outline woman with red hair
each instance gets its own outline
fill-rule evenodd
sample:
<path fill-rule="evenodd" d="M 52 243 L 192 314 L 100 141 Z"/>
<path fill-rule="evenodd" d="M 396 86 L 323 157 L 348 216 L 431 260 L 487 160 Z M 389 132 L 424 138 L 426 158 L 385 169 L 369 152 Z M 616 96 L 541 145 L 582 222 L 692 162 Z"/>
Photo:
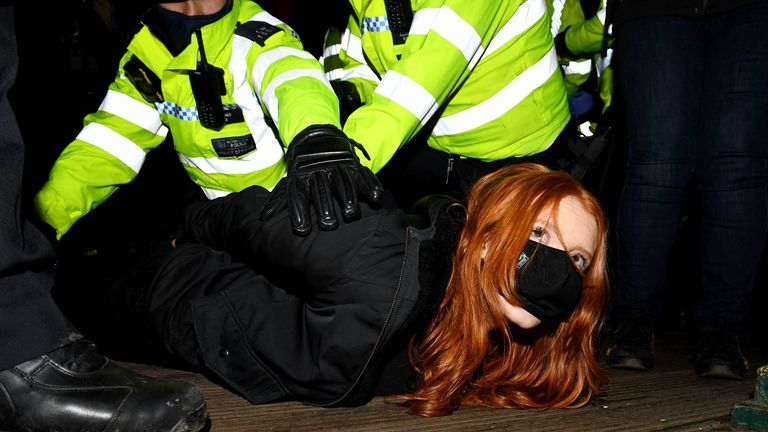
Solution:
<path fill-rule="evenodd" d="M 605 220 L 596 199 L 569 175 L 529 163 L 503 168 L 482 178 L 473 188 L 466 205 L 443 195 L 422 200 L 408 217 L 398 209 L 363 207 L 360 219 L 340 225 L 336 231 L 311 230 L 304 238 L 293 234 L 287 217 L 261 218 L 260 212 L 269 192 L 257 186 L 189 208 L 185 217 L 187 240 L 142 261 L 133 270 L 90 288 L 73 282 L 67 285 L 87 292 L 69 293 L 77 302 L 92 301 L 95 307 L 72 316 L 98 319 L 91 327 L 78 322 L 79 328 L 106 331 L 105 338 L 145 350 L 148 342 L 193 366 L 203 369 L 255 404 L 290 398 L 322 406 L 360 405 L 376 394 L 381 375 L 393 376 L 392 360 L 410 344 L 416 383 L 403 398 L 413 415 L 447 415 L 462 405 L 510 407 L 563 407 L 584 405 L 598 390 L 603 377 L 594 356 L 594 343 L 606 300 Z"/>
<path fill-rule="evenodd" d="M 461 405 L 550 408 L 583 405 L 597 392 L 603 377 L 594 355 L 594 341 L 606 301 L 606 230 L 603 213 L 595 198 L 567 174 L 554 172 L 537 165 L 520 165 L 505 168 L 483 178 L 473 186 L 466 208 L 466 222 L 460 234 L 446 291 L 437 311 L 422 337 L 415 340 L 411 360 L 421 380 L 417 389 L 405 397 L 412 413 L 427 416 L 450 414 Z"/>

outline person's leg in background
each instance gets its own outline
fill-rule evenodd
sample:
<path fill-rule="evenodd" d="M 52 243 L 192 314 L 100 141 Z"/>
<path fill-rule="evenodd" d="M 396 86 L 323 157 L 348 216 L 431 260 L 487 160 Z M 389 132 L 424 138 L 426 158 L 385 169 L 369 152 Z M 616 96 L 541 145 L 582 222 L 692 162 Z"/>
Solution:
<path fill-rule="evenodd" d="M 659 16 L 635 19 L 620 26 L 616 34 L 616 53 L 617 71 L 625 96 L 629 142 L 628 169 L 617 216 L 617 282 L 613 314 L 616 324 L 612 342 L 608 352 L 608 362 L 610 366 L 645 370 L 653 368 L 653 323 L 661 316 L 663 304 L 662 292 L 668 263 L 680 222 L 687 190 L 692 174 L 699 135 L 700 104 L 705 52 L 704 27 L 699 21 L 678 17 Z"/>
<path fill-rule="evenodd" d="M 190 384 L 164 380 L 155 380 L 121 369 L 99 354 L 92 345 L 72 330 L 50 296 L 54 281 L 55 254 L 43 234 L 24 217 L 20 202 L 24 146 L 7 94 L 14 81 L 18 64 L 14 23 L 14 9 L 5 2 L 0 2 L 0 170 L 3 174 L 0 192 L 0 430 L 46 431 L 63 429 L 72 430 L 112 430 L 133 428 L 141 418 L 147 428 L 158 431 L 171 430 L 179 431 L 198 430 L 205 425 L 206 417 L 205 403 L 198 389 Z M 176 398 L 180 401 L 176 404 L 165 403 Z"/>
<path fill-rule="evenodd" d="M 768 121 L 768 34 L 764 31 L 768 19 L 768 1 L 739 8 L 712 18 L 708 28 L 702 127 L 704 131 L 697 155 L 696 170 L 701 219 L 700 246 L 701 296 L 695 313 L 700 329 L 700 345 L 696 372 L 703 376 L 736 379 L 743 378 L 747 367 L 738 345 L 738 338 L 749 311 L 748 301 L 768 231 L 768 141 L 764 128 Z"/>
<path fill-rule="evenodd" d="M 0 184 L 0 279 L 0 371 L 57 348 L 74 336 L 68 324 L 57 308 L 50 294 L 54 281 L 54 271 L 55 257 L 53 249 L 42 233 L 23 217 L 21 198 L 24 146 L 7 94 L 14 81 L 17 64 L 12 8 L 0 6 L 0 127 L 0 170 L 3 174 L 3 180 Z"/>

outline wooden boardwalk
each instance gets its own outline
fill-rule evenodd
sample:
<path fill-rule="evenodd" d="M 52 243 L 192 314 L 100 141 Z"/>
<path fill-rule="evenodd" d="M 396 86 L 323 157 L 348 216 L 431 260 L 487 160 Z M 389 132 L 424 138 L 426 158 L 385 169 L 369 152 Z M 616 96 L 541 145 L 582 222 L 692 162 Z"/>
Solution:
<path fill-rule="evenodd" d="M 603 396 L 584 408 L 542 411 L 480 408 L 463 408 L 450 416 L 438 418 L 422 418 L 408 415 L 394 397 L 379 397 L 364 407 L 327 409 L 309 406 L 293 402 L 285 402 L 255 406 L 197 374 L 134 363 L 122 363 L 148 375 L 189 380 L 199 385 L 207 398 L 210 416 L 210 432 L 243 431 L 337 431 L 364 432 L 425 431 L 729 431 L 747 430 L 730 424 L 729 415 L 732 404 L 752 398 L 756 368 L 768 362 L 768 346 L 756 335 L 748 336 L 743 341 L 744 351 L 752 365 L 748 378 L 740 382 L 701 379 L 695 375 L 691 361 L 692 347 L 680 336 L 656 340 L 656 369 L 651 372 L 608 370 L 610 381 Z"/>

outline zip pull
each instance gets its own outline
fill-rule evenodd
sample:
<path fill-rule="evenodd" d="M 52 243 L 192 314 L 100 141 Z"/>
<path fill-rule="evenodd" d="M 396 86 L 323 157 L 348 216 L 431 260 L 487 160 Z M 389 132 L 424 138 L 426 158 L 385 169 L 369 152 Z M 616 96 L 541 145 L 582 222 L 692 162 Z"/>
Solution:
<path fill-rule="evenodd" d="M 453 170 L 454 163 L 454 159 L 455 155 L 451 154 L 448 155 L 448 160 L 446 173 L 446 177 L 445 184 L 447 185 L 449 184 L 450 176 Z"/>

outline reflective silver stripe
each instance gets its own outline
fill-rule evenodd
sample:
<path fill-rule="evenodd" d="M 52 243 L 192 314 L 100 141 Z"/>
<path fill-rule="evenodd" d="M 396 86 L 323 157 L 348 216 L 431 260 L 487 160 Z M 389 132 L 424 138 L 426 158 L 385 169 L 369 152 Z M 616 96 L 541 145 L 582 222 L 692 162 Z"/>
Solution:
<path fill-rule="evenodd" d="M 604 27 L 606 20 L 606 10 L 607 9 L 603 8 L 599 10 L 596 15 Z"/>
<path fill-rule="evenodd" d="M 202 190 L 208 199 L 214 199 L 224 197 L 232 193 L 231 191 L 227 191 L 209 188 L 198 185 Z M 273 187 L 269 188 L 264 188 L 271 191 L 275 188 Z M 284 177 L 287 175 L 285 174 L 282 176 Z"/>
<path fill-rule="evenodd" d="M 612 48 L 609 48 L 606 53 L 606 57 L 600 57 L 596 63 L 596 67 L 598 76 L 599 78 L 605 70 L 611 65 L 612 57 L 614 52 Z"/>
<path fill-rule="evenodd" d="M 585 75 L 590 73 L 592 69 L 592 62 L 589 60 L 582 61 L 571 61 L 566 64 L 563 69 L 566 75 L 576 74 L 581 75 Z"/>
<path fill-rule="evenodd" d="M 366 65 L 361 65 L 356 67 L 347 69 L 340 68 L 329 71 L 326 74 L 327 79 L 331 81 L 338 80 L 348 80 L 354 78 L 360 78 L 375 82 L 379 82 L 380 80 L 370 68 Z"/>
<path fill-rule="evenodd" d="M 232 192 L 207 188 L 200 186 L 206 197 L 211 200 L 214 199 L 224 197 L 230 194 Z"/>
<path fill-rule="evenodd" d="M 259 170 L 267 168 L 278 162 L 280 158 L 271 161 L 265 160 L 255 151 L 240 159 L 226 159 L 198 157 L 190 157 L 179 153 L 179 158 L 183 164 L 196 168 L 206 174 L 249 174 Z"/>
<path fill-rule="evenodd" d="M 314 69 L 307 68 L 303 69 L 292 69 L 281 74 L 273 79 L 264 91 L 262 99 L 267 107 L 269 114 L 277 125 L 279 124 L 278 113 L 278 108 L 279 102 L 275 92 L 278 87 L 285 83 L 299 78 L 306 77 L 314 78 L 320 81 L 333 91 L 323 72 L 319 69 Z"/>
<path fill-rule="evenodd" d="M 375 93 L 387 98 L 397 103 L 419 119 L 423 125 L 434 113 L 438 107 L 435 99 L 429 92 L 411 78 L 392 70 L 386 73 L 381 82 L 375 89 Z"/>
<path fill-rule="evenodd" d="M 437 17 L 440 8 L 426 8 L 415 12 L 412 24 L 409 30 L 409 35 L 426 35 L 429 31 Z"/>
<path fill-rule="evenodd" d="M 235 36 L 232 46 L 232 55 L 228 67 L 233 79 L 233 99 L 242 110 L 245 121 L 257 147 L 256 151 L 251 154 L 248 158 L 259 158 L 262 162 L 260 166 L 267 167 L 272 165 L 283 157 L 283 149 L 272 130 L 265 121 L 263 110 L 256 95 L 252 90 L 249 80 L 250 75 L 246 61 L 247 53 L 253 42 L 245 37 Z"/>
<path fill-rule="evenodd" d="M 542 59 L 519 75 L 500 91 L 488 99 L 463 111 L 440 119 L 433 130 L 433 135 L 437 136 L 459 134 L 476 128 L 499 118 L 522 101 L 533 91 L 545 83 L 557 70 L 558 64 L 554 46 Z"/>
<path fill-rule="evenodd" d="M 100 148 L 118 159 L 135 172 L 138 173 L 145 159 L 146 155 L 143 149 L 132 141 L 128 139 L 106 126 L 96 123 L 90 123 L 81 130 L 76 139 L 83 141 Z"/>
<path fill-rule="evenodd" d="M 327 58 L 335 55 L 339 55 L 341 51 L 342 47 L 341 44 L 336 44 L 329 46 L 325 47 L 324 52 L 323 50 L 322 58 Z"/>
<path fill-rule="evenodd" d="M 165 137 L 169 130 L 162 124 L 159 114 L 157 110 L 140 102 L 125 94 L 112 90 L 108 90 L 107 94 L 99 107 L 99 111 L 104 111 L 124 119 L 152 133 Z"/>
<path fill-rule="evenodd" d="M 525 31 L 545 16 L 547 11 L 545 1 L 543 0 L 529 0 L 521 4 L 510 19 L 494 37 L 487 47 L 485 55 L 489 55 Z"/>
<path fill-rule="evenodd" d="M 471 58 L 469 62 L 468 67 L 469 70 L 473 70 L 477 64 L 483 57 L 485 50 L 484 50 L 481 45 L 474 55 L 473 58 Z"/>
<path fill-rule="evenodd" d="M 409 32 L 410 35 L 418 34 L 422 35 L 426 34 L 431 30 L 435 32 L 454 46 L 461 51 L 464 56 L 467 60 L 471 60 L 481 45 L 481 38 L 472 26 L 447 6 L 443 6 L 438 9 L 422 9 L 415 13 L 413 23 Z"/>
<path fill-rule="evenodd" d="M 551 32 L 553 37 L 557 35 L 560 31 L 562 20 L 562 14 L 565 2 L 565 0 L 554 0 L 553 5 L 553 11 L 551 19 Z"/>
<path fill-rule="evenodd" d="M 252 77 L 257 94 L 260 95 L 261 89 L 267 70 L 278 61 L 287 57 L 297 57 L 314 61 L 317 61 L 310 53 L 291 47 L 277 47 L 277 48 L 267 51 L 259 55 L 252 70 Z"/>
<path fill-rule="evenodd" d="M 578 128 L 582 135 L 586 137 L 590 137 L 594 134 L 591 129 L 591 122 L 587 121 L 582 123 L 578 126 Z"/>
<path fill-rule="evenodd" d="M 355 35 L 347 28 L 342 36 L 341 45 L 345 48 L 347 56 L 348 56 L 359 63 L 365 64 L 366 62 L 363 54 L 362 43 L 361 38 Z"/>

